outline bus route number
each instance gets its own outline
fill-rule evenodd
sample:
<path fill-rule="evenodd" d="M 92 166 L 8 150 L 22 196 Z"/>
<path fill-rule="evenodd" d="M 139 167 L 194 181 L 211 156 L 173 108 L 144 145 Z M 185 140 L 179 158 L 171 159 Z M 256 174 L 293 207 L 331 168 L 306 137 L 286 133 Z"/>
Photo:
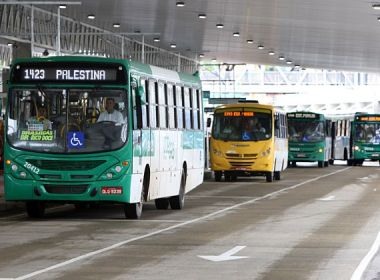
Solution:
<path fill-rule="evenodd" d="M 36 174 L 39 174 L 40 170 L 40 169 L 33 165 L 27 162 L 25 162 L 24 165 L 25 168 L 29 170 L 30 170 Z"/>
<path fill-rule="evenodd" d="M 24 79 L 27 80 L 44 80 L 45 78 L 45 70 L 43 69 L 25 69 L 24 72 Z"/>

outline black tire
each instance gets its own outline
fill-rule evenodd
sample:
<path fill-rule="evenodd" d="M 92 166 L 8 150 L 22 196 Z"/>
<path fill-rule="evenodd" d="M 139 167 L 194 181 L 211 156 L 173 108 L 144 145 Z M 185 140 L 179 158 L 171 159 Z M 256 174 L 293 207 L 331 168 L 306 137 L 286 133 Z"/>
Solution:
<path fill-rule="evenodd" d="M 149 183 L 148 182 L 146 175 L 144 177 L 142 189 L 141 191 L 140 202 L 134 203 L 126 203 L 124 204 L 124 208 L 125 218 L 128 219 L 139 219 L 141 218 L 143 206 L 145 190 L 147 186 L 145 185 Z"/>
<path fill-rule="evenodd" d="M 163 210 L 167 210 L 169 206 L 169 199 L 167 198 L 157 198 L 159 199 L 155 199 L 155 203 L 156 209 Z"/>
<path fill-rule="evenodd" d="M 334 165 L 334 159 L 331 159 L 327 162 L 331 165 Z"/>
<path fill-rule="evenodd" d="M 273 176 L 274 178 L 273 172 L 267 172 L 266 175 L 266 182 L 273 182 Z"/>
<path fill-rule="evenodd" d="M 215 171 L 214 173 L 214 177 L 216 182 L 220 182 L 222 177 L 222 172 L 220 171 Z"/>
<path fill-rule="evenodd" d="M 279 171 L 275 171 L 274 174 L 273 178 L 275 179 L 273 180 L 280 180 L 281 178 L 281 172 Z"/>
<path fill-rule="evenodd" d="M 296 167 L 296 161 L 292 161 L 291 165 L 292 167 Z"/>
<path fill-rule="evenodd" d="M 322 161 L 318 161 L 318 166 L 319 168 L 323 168 L 324 164 L 324 162 Z"/>
<path fill-rule="evenodd" d="M 41 218 L 44 216 L 45 210 L 45 204 L 44 202 L 36 201 L 29 201 L 27 202 L 26 203 L 26 209 L 27 213 L 30 218 Z"/>
<path fill-rule="evenodd" d="M 347 165 L 349 166 L 353 166 L 353 161 L 350 159 L 347 160 Z"/>
<path fill-rule="evenodd" d="M 324 167 L 328 167 L 329 166 L 329 162 L 328 161 L 324 161 Z"/>
<path fill-rule="evenodd" d="M 186 174 L 184 168 L 182 171 L 180 185 L 179 194 L 175 196 L 173 196 L 169 198 L 169 202 L 171 209 L 176 210 L 181 210 L 184 206 L 185 194 L 186 178 Z"/>

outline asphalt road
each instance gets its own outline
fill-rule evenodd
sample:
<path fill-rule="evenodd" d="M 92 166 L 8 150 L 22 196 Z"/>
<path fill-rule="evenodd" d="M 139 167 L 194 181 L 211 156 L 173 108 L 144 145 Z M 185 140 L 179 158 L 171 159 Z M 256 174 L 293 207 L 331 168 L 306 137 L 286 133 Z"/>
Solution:
<path fill-rule="evenodd" d="M 309 164 L 285 170 L 280 181 L 266 183 L 264 178 L 239 178 L 237 182 L 222 182 L 206 181 L 186 196 L 185 208 L 181 210 L 156 210 L 153 202 L 145 203 L 142 219 L 137 221 L 125 220 L 121 205 L 104 205 L 79 211 L 68 205 L 49 208 L 44 218 L 39 220 L 28 219 L 22 210 L 0 217 L 0 279 L 105 279 L 109 280 L 134 279 L 271 279 L 335 279 L 380 279 L 380 183 L 380 168 L 377 164 L 360 167 L 348 167 L 344 165 L 337 165 L 321 168 Z"/>

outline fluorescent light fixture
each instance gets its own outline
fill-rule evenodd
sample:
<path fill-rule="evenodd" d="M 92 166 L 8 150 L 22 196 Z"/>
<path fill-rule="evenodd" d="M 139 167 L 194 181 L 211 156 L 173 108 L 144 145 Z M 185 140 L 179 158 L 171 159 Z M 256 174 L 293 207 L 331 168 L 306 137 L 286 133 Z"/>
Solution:
<path fill-rule="evenodd" d="M 268 52 L 268 55 L 272 56 L 276 53 L 272 50 Z"/>
<path fill-rule="evenodd" d="M 115 23 L 114 22 L 113 27 L 118 28 L 120 27 L 120 23 Z"/>
<path fill-rule="evenodd" d="M 377 19 L 380 23 L 380 17 L 379 17 Z"/>
<path fill-rule="evenodd" d="M 219 30 L 220 29 L 224 28 L 224 25 L 219 23 L 220 24 L 216 24 L 216 26 Z"/>
<path fill-rule="evenodd" d="M 61 9 L 66 9 L 67 7 L 68 6 L 64 4 L 60 4 L 59 7 Z"/>
<path fill-rule="evenodd" d="M 374 4 L 373 3 L 372 8 L 376 10 L 380 10 L 380 4 Z"/>
<path fill-rule="evenodd" d="M 95 19 L 95 15 L 91 14 L 90 14 L 86 17 L 89 19 Z"/>
<path fill-rule="evenodd" d="M 238 32 L 234 32 L 233 35 L 235 37 L 239 37 L 240 35 L 240 33 Z"/>
<path fill-rule="evenodd" d="M 171 43 L 170 46 L 172 48 L 176 48 L 177 47 L 175 43 Z"/>
<path fill-rule="evenodd" d="M 249 39 L 246 41 L 248 44 L 253 44 L 253 40 Z"/>
<path fill-rule="evenodd" d="M 265 48 L 264 47 L 263 45 L 258 45 L 257 48 L 261 50 Z"/>
<path fill-rule="evenodd" d="M 206 19 L 207 18 L 206 14 L 200 14 L 199 13 L 198 18 L 202 19 Z"/>
<path fill-rule="evenodd" d="M 13 45 L 13 43 L 9 42 L 8 41 L 7 46 L 12 47 Z"/>
<path fill-rule="evenodd" d="M 218 59 L 214 58 L 213 57 L 212 62 L 216 62 L 217 60 Z"/>
<path fill-rule="evenodd" d="M 184 7 L 185 6 L 185 2 L 181 1 L 177 1 L 176 4 L 177 7 Z"/>
<path fill-rule="evenodd" d="M 285 60 L 285 57 L 281 55 L 277 58 L 282 61 Z"/>
<path fill-rule="evenodd" d="M 152 39 L 154 40 L 152 41 L 156 42 L 160 42 L 160 38 L 157 37 Z"/>
<path fill-rule="evenodd" d="M 296 68 L 300 68 L 300 65 L 299 64 L 295 64 L 294 67 Z"/>
<path fill-rule="evenodd" d="M 203 58 L 204 56 L 204 54 L 202 53 L 198 55 L 200 56 L 198 57 Z"/>
<path fill-rule="evenodd" d="M 290 60 L 287 60 L 286 63 L 287 64 L 291 64 L 294 63 Z"/>

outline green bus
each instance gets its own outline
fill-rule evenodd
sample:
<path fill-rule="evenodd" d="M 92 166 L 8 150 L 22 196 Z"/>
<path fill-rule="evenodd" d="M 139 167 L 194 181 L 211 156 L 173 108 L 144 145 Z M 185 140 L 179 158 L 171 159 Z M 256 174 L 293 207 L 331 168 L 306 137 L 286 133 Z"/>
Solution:
<path fill-rule="evenodd" d="M 8 100 L 5 118 L 4 171 L 5 199 L 9 201 L 21 201 L 26 203 L 26 209 L 29 217 L 43 217 L 47 203 L 68 203 L 80 208 L 103 202 L 123 204 L 125 217 L 129 219 L 140 219 L 144 202 L 154 200 L 157 209 L 180 209 L 184 206 L 185 194 L 203 182 L 204 167 L 203 118 L 201 81 L 198 76 L 173 71 L 128 60 L 94 57 L 58 57 L 18 59 L 12 62 L 8 84 Z M 111 114 L 118 113 L 119 119 L 115 122 L 107 119 L 97 120 L 107 106 L 108 99 L 112 103 Z M 39 108 L 44 108 L 46 115 L 39 115 Z"/>
<path fill-rule="evenodd" d="M 288 145 L 289 149 L 288 156 L 288 161 L 289 165 L 295 167 L 297 162 L 318 162 L 318 168 L 327 167 L 331 161 L 332 150 L 331 121 L 326 118 L 323 114 L 312 112 L 301 111 L 299 112 L 287 112 L 289 140 Z"/>
<path fill-rule="evenodd" d="M 350 155 L 347 162 L 349 166 L 356 165 L 362 165 L 365 160 L 380 161 L 380 114 L 356 113 L 352 122 L 351 127 Z"/>

